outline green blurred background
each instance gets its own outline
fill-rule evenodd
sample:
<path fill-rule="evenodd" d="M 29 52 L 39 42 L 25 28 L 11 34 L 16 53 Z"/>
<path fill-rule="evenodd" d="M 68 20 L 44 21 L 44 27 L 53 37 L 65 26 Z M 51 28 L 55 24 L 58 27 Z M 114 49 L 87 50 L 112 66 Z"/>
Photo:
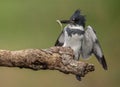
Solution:
<path fill-rule="evenodd" d="M 87 25 L 91 25 L 96 31 L 99 38 L 106 58 L 108 65 L 108 71 L 104 71 L 101 66 L 97 61 L 94 56 L 90 60 L 86 61 L 92 63 L 96 66 L 96 70 L 94 72 L 90 73 L 83 78 L 80 82 L 76 80 L 75 76 L 71 75 L 66 75 L 60 72 L 56 71 L 52 71 L 48 70 L 44 71 L 43 70 L 37 71 L 33 71 L 28 69 L 10 68 L 4 67 L 0 67 L 0 87 L 120 87 L 120 57 L 120 49 L 120 28 L 119 30 L 120 24 L 120 0 L 0 0 L 0 49 L 18 50 L 22 49 L 33 48 L 48 48 L 54 45 L 55 42 L 60 32 L 60 27 L 56 22 L 57 19 L 68 19 L 73 13 L 76 9 L 81 9 L 83 14 L 87 15 L 86 16 L 87 21 Z"/>

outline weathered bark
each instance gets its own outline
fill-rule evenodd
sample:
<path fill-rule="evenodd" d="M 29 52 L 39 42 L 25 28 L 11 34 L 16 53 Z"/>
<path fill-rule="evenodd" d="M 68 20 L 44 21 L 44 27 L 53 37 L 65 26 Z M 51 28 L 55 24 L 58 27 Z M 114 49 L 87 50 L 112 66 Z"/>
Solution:
<path fill-rule="evenodd" d="M 40 69 L 44 70 L 47 69 L 54 70 L 58 70 L 64 73 L 68 74 L 70 73 L 76 75 L 81 75 L 79 76 L 83 77 L 89 72 L 94 71 L 94 67 L 93 64 L 89 64 L 84 62 L 78 61 L 77 61 L 73 59 L 74 57 L 72 49 L 68 48 L 60 47 L 52 47 L 48 49 L 30 49 L 15 51 L 4 50 L 0 50 L 0 66 L 13 67 L 27 68 L 35 70 L 42 70 Z"/>

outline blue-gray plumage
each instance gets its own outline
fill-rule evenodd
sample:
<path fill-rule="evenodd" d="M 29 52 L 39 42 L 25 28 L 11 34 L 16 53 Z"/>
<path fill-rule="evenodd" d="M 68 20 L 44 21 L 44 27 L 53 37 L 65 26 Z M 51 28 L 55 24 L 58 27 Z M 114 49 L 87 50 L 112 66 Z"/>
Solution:
<path fill-rule="evenodd" d="M 97 59 L 101 64 L 104 69 L 107 70 L 107 64 L 102 51 L 101 47 L 96 35 L 95 31 L 91 26 L 87 26 L 86 30 L 84 29 L 85 27 L 85 20 L 86 22 L 84 15 L 81 15 L 80 11 L 78 10 L 75 11 L 75 12 L 69 20 L 62 20 L 61 23 L 63 23 L 67 24 L 59 36 L 55 44 L 55 46 L 71 47 L 72 48 L 74 52 L 74 57 L 75 55 L 74 59 L 77 60 L 79 60 L 81 54 L 81 57 L 85 58 L 84 59 L 88 58 L 93 54 L 95 55 Z M 78 75 L 76 76 L 78 80 L 80 80 L 80 76 Z"/>
<path fill-rule="evenodd" d="M 71 36 L 75 34 L 81 35 L 85 33 L 85 31 L 78 29 L 74 29 L 66 28 L 66 31 L 69 32 L 68 35 L 69 36 L 73 37 Z"/>

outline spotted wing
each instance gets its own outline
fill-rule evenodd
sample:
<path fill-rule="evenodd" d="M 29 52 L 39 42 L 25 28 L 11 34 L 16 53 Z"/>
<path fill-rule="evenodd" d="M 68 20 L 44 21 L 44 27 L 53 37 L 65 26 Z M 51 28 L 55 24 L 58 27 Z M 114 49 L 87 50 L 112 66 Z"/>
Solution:
<path fill-rule="evenodd" d="M 83 40 L 82 45 L 81 53 L 83 58 L 87 58 L 93 53 L 95 55 L 97 59 L 101 64 L 105 70 L 107 70 L 107 66 L 106 61 L 103 54 L 100 44 L 98 40 L 95 32 L 91 26 L 88 26 L 86 31 L 85 32 Z"/>

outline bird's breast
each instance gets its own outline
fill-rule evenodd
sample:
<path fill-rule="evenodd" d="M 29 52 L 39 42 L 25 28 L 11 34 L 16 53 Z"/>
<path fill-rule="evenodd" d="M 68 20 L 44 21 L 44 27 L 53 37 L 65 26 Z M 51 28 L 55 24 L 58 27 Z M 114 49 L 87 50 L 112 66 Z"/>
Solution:
<path fill-rule="evenodd" d="M 78 48 L 78 50 L 81 46 L 81 42 L 83 38 L 83 37 L 82 33 L 81 35 L 77 33 L 73 32 L 75 33 L 68 33 L 66 30 L 65 33 L 65 39 L 64 46 L 66 47 L 70 47 L 76 49 Z M 70 34 L 72 35 L 69 35 Z"/>
<path fill-rule="evenodd" d="M 84 30 L 76 29 L 74 29 L 66 28 L 66 33 L 67 31 L 68 36 L 72 37 L 73 34 L 74 36 L 77 35 L 79 36 L 84 34 L 86 32 Z"/>

